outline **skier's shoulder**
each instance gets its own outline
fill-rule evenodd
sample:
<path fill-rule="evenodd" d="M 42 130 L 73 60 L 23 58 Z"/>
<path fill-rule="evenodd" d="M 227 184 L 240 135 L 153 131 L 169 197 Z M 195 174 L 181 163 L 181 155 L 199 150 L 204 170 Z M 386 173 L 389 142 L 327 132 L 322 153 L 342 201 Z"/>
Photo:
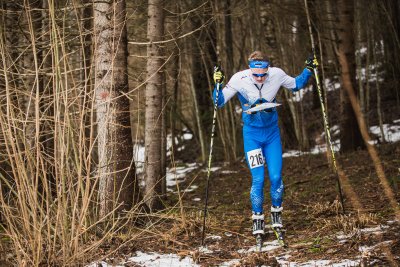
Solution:
<path fill-rule="evenodd" d="M 237 88 L 237 85 L 239 85 L 243 83 L 247 83 L 251 78 L 251 73 L 249 69 L 245 69 L 235 73 L 231 78 L 229 81 L 228 85 L 229 85 L 232 87 Z"/>
<path fill-rule="evenodd" d="M 245 69 L 240 71 L 239 71 L 235 73 L 232 77 L 232 79 L 237 80 L 244 80 L 250 78 L 251 78 L 251 73 L 250 69 Z"/>
<path fill-rule="evenodd" d="M 286 75 L 285 71 L 278 67 L 269 67 L 269 70 L 268 71 L 270 76 L 273 75 L 280 75 L 278 76 Z"/>
<path fill-rule="evenodd" d="M 290 76 L 282 69 L 278 67 L 270 67 L 268 73 L 269 71 L 269 77 L 270 81 L 279 82 L 281 82 L 287 80 Z"/>

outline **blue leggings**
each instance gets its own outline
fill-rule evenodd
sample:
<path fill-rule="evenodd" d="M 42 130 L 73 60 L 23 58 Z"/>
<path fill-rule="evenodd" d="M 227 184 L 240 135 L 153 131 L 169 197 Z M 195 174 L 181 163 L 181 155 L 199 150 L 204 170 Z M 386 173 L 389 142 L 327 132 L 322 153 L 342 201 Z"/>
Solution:
<path fill-rule="evenodd" d="M 280 137 L 280 133 L 278 125 L 274 125 L 270 127 L 263 128 L 247 126 L 245 125 L 243 129 L 244 147 L 246 159 L 252 176 L 252 183 L 250 197 L 253 212 L 262 212 L 263 208 L 264 194 L 263 190 L 264 186 L 265 159 L 267 165 L 270 183 L 270 191 L 271 201 L 273 206 L 282 206 L 282 197 L 284 188 L 281 175 L 282 167 L 282 150 Z"/>

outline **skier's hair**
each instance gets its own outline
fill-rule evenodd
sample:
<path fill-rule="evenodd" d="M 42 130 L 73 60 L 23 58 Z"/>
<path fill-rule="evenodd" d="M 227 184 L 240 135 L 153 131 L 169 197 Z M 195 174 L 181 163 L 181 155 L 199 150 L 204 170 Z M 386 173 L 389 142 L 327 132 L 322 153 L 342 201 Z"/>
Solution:
<path fill-rule="evenodd" d="M 269 62 L 269 58 L 263 53 L 260 51 L 256 51 L 252 52 L 249 56 L 248 61 L 253 61 L 253 60 Z"/>

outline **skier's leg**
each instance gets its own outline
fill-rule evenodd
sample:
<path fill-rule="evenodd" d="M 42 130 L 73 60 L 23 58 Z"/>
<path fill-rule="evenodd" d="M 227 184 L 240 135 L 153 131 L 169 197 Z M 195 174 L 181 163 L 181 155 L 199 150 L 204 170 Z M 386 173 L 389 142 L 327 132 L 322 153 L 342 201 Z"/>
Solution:
<path fill-rule="evenodd" d="M 253 223 L 253 234 L 264 234 L 264 225 L 263 204 L 264 196 L 263 192 L 264 182 L 264 158 L 260 144 L 254 137 L 256 136 L 252 133 L 248 133 L 246 136 L 246 131 L 244 131 L 244 147 L 246 160 L 250 171 L 252 176 L 252 184 L 250 194 L 250 198 L 252 207 L 253 217 L 252 215 Z"/>
<path fill-rule="evenodd" d="M 282 168 L 282 150 L 280 138 L 279 128 L 277 126 L 270 134 L 267 146 L 264 148 L 264 152 L 266 159 L 270 181 L 270 193 L 272 205 L 271 208 L 271 225 L 274 232 L 278 240 L 281 245 L 285 246 L 283 233 L 282 228 L 283 228 L 282 221 L 282 204 L 283 192 L 284 188 L 281 174 Z"/>
<path fill-rule="evenodd" d="M 279 128 L 277 127 L 273 129 L 270 135 L 268 144 L 264 147 L 263 152 L 266 160 L 270 182 L 270 194 L 271 198 L 272 206 L 280 207 L 282 204 L 283 195 L 284 187 L 281 174 L 282 170 L 282 151 Z"/>
<path fill-rule="evenodd" d="M 246 160 L 251 173 L 252 178 L 252 182 L 250 194 L 250 198 L 252 206 L 252 211 L 255 213 L 263 213 L 263 207 L 264 195 L 263 191 L 264 183 L 264 159 L 261 147 L 257 146 L 254 142 L 245 141 L 245 146 Z"/>

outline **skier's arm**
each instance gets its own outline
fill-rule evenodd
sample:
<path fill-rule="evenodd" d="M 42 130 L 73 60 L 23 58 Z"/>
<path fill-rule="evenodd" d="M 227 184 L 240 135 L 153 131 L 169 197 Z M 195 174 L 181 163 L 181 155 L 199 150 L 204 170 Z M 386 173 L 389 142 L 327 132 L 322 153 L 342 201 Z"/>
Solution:
<path fill-rule="evenodd" d="M 318 62 L 315 56 L 312 53 L 305 62 L 306 63 L 306 67 L 305 68 L 301 74 L 295 78 L 296 83 L 296 87 L 291 90 L 294 92 L 295 92 L 303 88 L 304 88 L 314 71 L 314 69 L 318 67 Z"/>
<path fill-rule="evenodd" d="M 284 72 L 282 86 L 289 89 L 293 92 L 297 92 L 298 91 L 306 86 L 309 80 L 309 79 L 313 73 L 314 68 L 317 68 L 318 64 L 318 63 L 317 59 L 312 56 L 310 56 L 306 61 L 306 66 L 302 72 L 301 73 L 301 74 L 294 78 L 287 75 Z"/>
<path fill-rule="evenodd" d="M 302 72 L 301 74 L 296 77 L 295 78 L 295 83 L 296 87 L 290 89 L 294 92 L 296 92 L 305 87 L 308 82 L 309 78 L 311 77 L 312 73 L 309 69 L 305 68 Z"/>
<path fill-rule="evenodd" d="M 224 87 L 223 86 L 223 84 L 220 84 L 220 87 L 218 97 L 218 103 L 217 103 L 219 108 L 224 106 L 236 93 L 236 90 L 230 87 L 228 82 L 228 85 Z M 213 100 L 215 104 L 216 95 L 217 91 L 217 83 L 214 87 L 213 96 Z M 223 87 L 223 89 L 221 88 Z"/>
<path fill-rule="evenodd" d="M 217 104 L 218 107 L 223 107 L 225 103 L 227 103 L 237 92 L 237 90 L 232 87 L 232 84 L 234 84 L 235 78 L 236 80 L 235 75 L 234 75 L 225 87 L 224 87 L 222 82 L 218 83 L 215 83 L 213 93 L 213 99 L 214 103 L 215 103 L 217 91 L 217 86 L 219 85 L 218 103 Z M 223 78 L 219 80 L 222 81 L 223 81 Z"/>

